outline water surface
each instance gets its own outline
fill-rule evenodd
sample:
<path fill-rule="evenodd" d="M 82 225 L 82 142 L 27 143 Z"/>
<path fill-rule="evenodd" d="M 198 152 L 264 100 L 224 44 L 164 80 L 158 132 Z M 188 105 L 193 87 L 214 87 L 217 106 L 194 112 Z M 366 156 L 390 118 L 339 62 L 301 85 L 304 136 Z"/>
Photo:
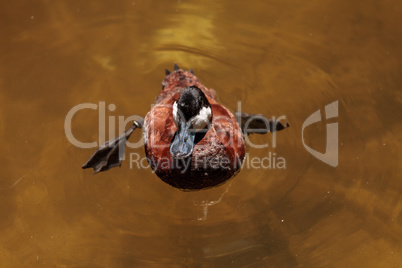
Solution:
<path fill-rule="evenodd" d="M 377 266 L 398 267 L 402 260 L 401 140 L 402 34 L 401 3 L 397 1 L 264 1 L 251 3 L 243 1 L 96 1 L 22 1 L 0 3 L 0 136 L 1 142 L 0 219 L 0 263 L 5 267 L 52 265 L 63 267 L 101 267 L 232 266 L 314 267 Z M 226 184 L 209 190 L 194 192 L 182 192 L 162 182 L 148 169 L 131 166 L 127 160 L 122 167 L 95 176 L 81 167 L 94 150 L 74 147 L 65 137 L 64 120 L 69 110 L 79 103 L 115 104 L 115 111 L 106 110 L 106 124 L 110 125 L 109 117 L 145 115 L 160 90 L 165 68 L 172 69 L 174 61 L 185 69 L 192 67 L 204 85 L 215 89 L 221 102 L 234 112 L 240 100 L 243 111 L 271 116 L 285 115 L 292 127 L 277 134 L 277 148 L 248 148 L 248 159 L 266 157 L 270 152 L 286 159 L 286 169 L 270 168 L 266 169 L 246 168 Z M 334 168 L 313 157 L 304 148 L 301 137 L 302 125 L 309 115 L 333 101 L 339 101 L 339 117 L 330 121 L 339 123 L 339 165 Z M 83 142 L 99 141 L 98 111 L 88 109 L 75 114 L 72 130 L 76 138 Z M 304 130 L 306 144 L 322 153 L 325 149 L 325 121 Z M 261 144 L 272 138 L 268 136 L 251 136 L 252 143 Z M 144 156 L 143 149 L 129 149 L 125 152 Z M 140 140 L 139 132 L 133 135 L 134 140 Z"/>

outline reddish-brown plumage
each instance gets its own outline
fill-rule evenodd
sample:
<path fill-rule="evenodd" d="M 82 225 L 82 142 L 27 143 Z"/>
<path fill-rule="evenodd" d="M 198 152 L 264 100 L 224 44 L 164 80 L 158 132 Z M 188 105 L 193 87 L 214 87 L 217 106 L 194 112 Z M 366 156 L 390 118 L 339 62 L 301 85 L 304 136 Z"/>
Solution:
<path fill-rule="evenodd" d="M 220 184 L 232 177 L 240 168 L 245 155 L 244 141 L 241 130 L 233 114 L 226 108 L 217 102 L 215 91 L 207 88 L 199 82 L 196 76 L 187 71 L 177 70 L 166 76 L 162 83 L 163 87 L 162 91 L 156 99 L 154 106 L 145 118 L 143 132 L 145 142 L 145 151 L 149 162 L 152 168 L 161 179 L 172 186 L 185 190 L 203 189 Z M 191 86 L 196 86 L 204 92 L 211 106 L 212 114 L 212 122 L 204 136 L 199 136 L 193 150 L 192 156 L 186 159 L 173 159 L 170 154 L 170 145 L 177 129 L 173 120 L 172 109 L 174 102 L 178 100 L 183 90 Z"/>

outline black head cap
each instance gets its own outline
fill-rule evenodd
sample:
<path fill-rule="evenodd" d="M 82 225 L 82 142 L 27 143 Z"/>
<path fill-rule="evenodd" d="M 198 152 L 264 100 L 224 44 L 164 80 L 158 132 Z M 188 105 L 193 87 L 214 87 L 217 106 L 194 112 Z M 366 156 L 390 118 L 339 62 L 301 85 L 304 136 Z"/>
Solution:
<path fill-rule="evenodd" d="M 182 93 L 180 97 L 177 102 L 177 107 L 178 109 L 184 117 L 185 120 L 188 121 L 199 114 L 203 107 L 207 108 L 211 106 L 210 105 L 205 95 L 198 87 L 192 86 L 191 87 L 187 87 Z"/>

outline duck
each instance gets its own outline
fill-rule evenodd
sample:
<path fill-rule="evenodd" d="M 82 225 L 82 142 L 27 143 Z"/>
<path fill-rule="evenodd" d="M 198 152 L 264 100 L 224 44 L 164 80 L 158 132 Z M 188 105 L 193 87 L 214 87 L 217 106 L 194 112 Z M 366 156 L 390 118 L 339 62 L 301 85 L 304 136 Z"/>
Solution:
<path fill-rule="evenodd" d="M 201 190 L 221 185 L 239 172 L 243 164 L 246 152 L 245 147 L 245 135 L 255 133 L 263 134 L 287 128 L 289 124 L 283 124 L 279 121 L 268 120 L 262 115 L 249 114 L 238 112 L 234 113 L 218 102 L 215 90 L 205 87 L 194 74 L 193 68 L 186 71 L 181 69 L 174 63 L 173 71 L 165 70 L 165 77 L 162 83 L 162 90 L 156 98 L 153 107 L 142 120 L 134 121 L 131 127 L 118 137 L 107 142 L 99 147 L 96 151 L 81 168 L 93 168 L 95 173 L 108 170 L 113 167 L 121 166 L 126 142 L 135 129 L 142 128 L 145 153 L 148 163 L 157 176 L 167 184 L 184 191 Z"/>

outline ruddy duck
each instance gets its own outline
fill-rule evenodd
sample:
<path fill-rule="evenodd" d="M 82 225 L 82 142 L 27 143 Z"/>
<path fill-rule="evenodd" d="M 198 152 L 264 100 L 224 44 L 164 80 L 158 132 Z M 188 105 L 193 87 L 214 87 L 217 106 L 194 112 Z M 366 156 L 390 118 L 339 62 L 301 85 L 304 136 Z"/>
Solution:
<path fill-rule="evenodd" d="M 174 187 L 184 190 L 196 190 L 212 187 L 223 183 L 239 171 L 245 156 L 244 135 L 252 133 L 265 133 L 283 129 L 289 125 L 278 121 L 268 120 L 261 115 L 248 114 L 236 112 L 234 116 L 227 108 L 217 102 L 215 91 L 204 86 L 193 73 L 192 69 L 183 72 L 175 63 L 173 72 L 166 70 L 166 76 L 162 83 L 162 91 L 156 99 L 155 104 L 143 120 L 137 121 L 123 134 L 119 137 L 107 142 L 98 149 L 82 167 L 83 169 L 92 167 L 96 173 L 120 165 L 124 154 L 125 143 L 136 128 L 142 127 L 147 159 L 151 167 L 160 179 Z"/>

